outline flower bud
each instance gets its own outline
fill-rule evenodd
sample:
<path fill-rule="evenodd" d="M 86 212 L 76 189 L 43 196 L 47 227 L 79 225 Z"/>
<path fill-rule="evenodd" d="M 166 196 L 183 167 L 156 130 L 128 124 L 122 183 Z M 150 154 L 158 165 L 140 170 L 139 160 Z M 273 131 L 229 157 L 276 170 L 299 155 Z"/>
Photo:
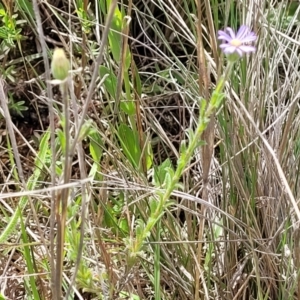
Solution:
<path fill-rule="evenodd" d="M 61 48 L 55 48 L 52 59 L 51 68 L 52 74 L 54 78 L 60 80 L 64 80 L 67 78 L 69 70 L 70 70 L 70 63 L 67 57 L 66 56 L 65 51 Z"/>

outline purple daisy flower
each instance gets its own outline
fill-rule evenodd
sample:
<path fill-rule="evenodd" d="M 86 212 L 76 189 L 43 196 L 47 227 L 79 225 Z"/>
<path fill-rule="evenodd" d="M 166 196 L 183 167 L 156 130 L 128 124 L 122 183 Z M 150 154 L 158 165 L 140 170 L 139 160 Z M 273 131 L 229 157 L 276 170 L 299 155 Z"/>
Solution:
<path fill-rule="evenodd" d="M 224 31 L 220 30 L 218 32 L 218 39 L 223 41 L 224 43 L 221 44 L 220 47 L 225 54 L 232 54 L 236 52 L 237 53 L 241 56 L 245 53 L 248 53 L 253 52 L 257 49 L 253 46 L 248 45 L 248 43 L 255 41 L 257 38 L 256 34 L 249 29 L 249 27 L 242 25 L 236 33 L 231 29 L 233 28 L 227 27 Z"/>

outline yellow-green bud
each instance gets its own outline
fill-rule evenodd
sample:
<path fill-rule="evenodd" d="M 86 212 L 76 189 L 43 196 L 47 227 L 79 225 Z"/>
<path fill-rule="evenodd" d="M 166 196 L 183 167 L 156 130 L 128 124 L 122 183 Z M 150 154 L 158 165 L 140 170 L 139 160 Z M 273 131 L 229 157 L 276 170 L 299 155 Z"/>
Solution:
<path fill-rule="evenodd" d="M 65 51 L 61 48 L 55 48 L 53 55 L 51 66 L 51 68 L 52 74 L 54 78 L 60 80 L 64 80 L 67 78 L 69 70 L 70 70 L 70 63 L 67 57 L 66 56 Z"/>

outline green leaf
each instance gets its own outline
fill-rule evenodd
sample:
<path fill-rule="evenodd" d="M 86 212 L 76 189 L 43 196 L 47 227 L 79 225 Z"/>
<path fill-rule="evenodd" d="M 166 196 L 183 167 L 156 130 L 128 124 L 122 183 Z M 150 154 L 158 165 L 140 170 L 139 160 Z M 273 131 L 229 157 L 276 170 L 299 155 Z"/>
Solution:
<path fill-rule="evenodd" d="M 104 66 L 100 66 L 99 70 L 100 76 L 102 79 L 105 75 L 106 77 L 104 81 L 104 86 L 109 95 L 110 95 L 114 100 L 116 96 L 117 82 L 117 78 L 115 74 L 108 68 Z"/>
<path fill-rule="evenodd" d="M 10 101 L 9 102 L 9 109 L 11 110 L 22 117 L 24 117 L 22 113 L 24 111 L 28 110 L 28 107 L 24 105 L 25 101 L 21 101 L 15 102 L 14 101 L 12 97 L 9 97 Z"/>
<path fill-rule="evenodd" d="M 121 229 L 124 234 L 128 234 L 129 232 L 129 227 L 127 219 L 123 218 L 122 217 L 119 221 L 119 225 L 118 223 L 120 229 Z"/>
<path fill-rule="evenodd" d="M 32 181 L 32 184 L 29 184 L 30 181 L 29 180 L 27 188 L 31 190 L 32 189 L 34 188 L 39 178 L 40 177 L 46 161 L 49 154 L 49 143 L 50 133 L 48 130 L 43 136 L 41 139 L 39 149 L 38 155 L 35 160 L 35 164 L 36 168 L 35 168 L 33 173 L 34 181 Z"/>
<path fill-rule="evenodd" d="M 135 105 L 133 101 L 122 101 L 120 104 L 120 109 L 128 115 L 131 116 L 135 115 Z"/>
<path fill-rule="evenodd" d="M 122 23 L 123 17 L 121 12 L 118 7 L 116 7 L 114 13 L 113 19 L 112 19 L 110 31 L 108 36 L 110 48 L 112 52 L 114 60 L 119 63 L 121 52 L 120 54 L 121 45 L 121 41 Z M 109 8 L 111 0 L 107 0 L 107 8 L 108 6 Z"/>
<path fill-rule="evenodd" d="M 139 147 L 139 143 L 138 136 L 137 132 L 128 127 L 126 124 L 123 123 L 119 126 L 118 131 L 118 135 L 121 146 L 125 155 L 136 169 L 139 165 L 141 157 L 141 151 Z"/>
<path fill-rule="evenodd" d="M 121 299 L 132 300 L 140 300 L 140 297 L 137 295 L 132 294 L 124 291 L 121 291 L 119 295 Z"/>
<path fill-rule="evenodd" d="M 113 209 L 110 205 L 106 205 L 105 207 L 104 216 L 104 222 L 105 226 L 106 226 L 111 229 L 111 230 L 116 231 L 118 227 L 117 224 L 117 220 L 115 215 L 115 211 Z"/>
<path fill-rule="evenodd" d="M 171 168 L 172 168 L 172 164 L 169 158 L 168 158 L 159 166 L 154 169 L 154 174 L 153 178 L 154 182 L 155 185 L 160 187 L 165 181 L 166 174 L 168 173 L 168 169 Z"/>
<path fill-rule="evenodd" d="M 85 122 L 80 130 L 79 136 L 78 137 L 78 141 L 82 141 L 83 140 L 90 134 L 95 131 L 97 131 L 93 128 L 92 124 L 93 126 L 93 121 L 90 119 Z"/>
<path fill-rule="evenodd" d="M 59 145 L 61 146 L 63 153 L 65 150 L 66 142 L 65 138 L 65 134 L 64 133 L 61 129 L 57 129 L 57 131 L 56 131 L 59 143 Z"/>
<path fill-rule="evenodd" d="M 187 141 L 183 139 L 181 142 L 180 147 L 180 153 L 185 153 L 187 149 Z M 190 134 L 189 137 L 190 139 Z"/>
<path fill-rule="evenodd" d="M 212 95 L 211 101 L 211 105 L 216 108 L 219 108 L 221 104 L 223 99 L 225 98 L 225 94 L 223 93 L 219 93 L 215 91 L 214 91 Z"/>
<path fill-rule="evenodd" d="M 112 52 L 113 57 L 115 61 L 119 63 L 121 61 L 121 57 L 122 53 L 121 54 L 122 46 L 122 34 L 123 26 L 129 26 L 126 24 L 126 20 L 124 20 L 124 14 L 120 11 L 118 7 L 116 7 L 114 13 L 113 20 L 112 18 L 111 26 L 108 37 L 109 41 L 109 45 Z M 126 52 L 125 67 L 125 72 L 130 67 L 131 57 L 130 52 L 128 47 L 127 46 Z M 107 6 L 108 8 L 111 1 L 107 0 Z"/>
<path fill-rule="evenodd" d="M 151 197 L 149 201 L 149 203 L 151 214 L 153 214 L 156 210 L 158 206 L 159 203 L 158 200 L 153 197 Z"/>
<path fill-rule="evenodd" d="M 143 221 L 144 220 L 138 219 L 136 221 L 136 236 L 137 240 L 142 239 L 143 237 L 145 225 Z"/>
<path fill-rule="evenodd" d="M 101 137 L 101 135 L 97 132 L 96 131 L 90 134 L 89 135 L 89 140 L 90 142 L 89 147 L 90 153 L 92 157 L 95 162 L 100 162 L 101 158 L 102 158 L 103 148 L 103 143 Z"/>
<path fill-rule="evenodd" d="M 21 232 L 22 238 L 24 245 L 25 243 L 24 250 L 24 257 L 26 262 L 27 270 L 28 268 L 28 273 L 31 275 L 35 274 L 36 272 L 34 268 L 34 263 L 33 265 L 34 260 L 32 256 L 32 252 L 30 251 L 29 242 L 28 236 L 26 230 L 25 225 L 22 218 L 22 213 L 18 207 L 19 218 L 20 216 Z M 31 291 L 33 299 L 37 299 L 36 300 L 40 299 L 36 283 L 35 278 L 34 276 L 29 276 L 29 279 L 28 279 Z"/>
<path fill-rule="evenodd" d="M 148 171 L 151 167 L 153 163 L 153 153 L 152 149 L 151 144 L 149 141 L 146 146 L 146 166 Z"/>
<path fill-rule="evenodd" d="M 170 186 L 173 178 L 174 176 L 174 171 L 172 167 L 168 167 L 164 170 L 166 171 L 164 182 L 165 186 Z"/>
<path fill-rule="evenodd" d="M 34 24 L 35 22 L 35 16 L 33 8 L 32 1 L 26 0 L 16 0 L 16 3 L 18 7 L 20 12 L 25 13 L 27 17 L 31 18 L 30 19 L 31 24 Z"/>

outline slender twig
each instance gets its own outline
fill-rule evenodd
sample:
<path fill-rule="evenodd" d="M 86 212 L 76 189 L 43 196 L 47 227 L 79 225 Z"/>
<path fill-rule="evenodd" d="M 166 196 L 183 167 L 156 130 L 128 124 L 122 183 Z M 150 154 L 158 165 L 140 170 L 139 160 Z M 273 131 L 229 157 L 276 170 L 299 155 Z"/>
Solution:
<path fill-rule="evenodd" d="M 70 282 L 69 287 L 66 293 L 65 299 L 68 299 L 70 293 L 74 286 L 74 284 L 78 271 L 80 264 L 81 259 L 84 245 L 84 236 L 86 219 L 87 203 L 87 186 L 88 186 L 86 182 L 82 182 L 81 189 L 82 193 L 81 198 L 81 219 L 80 238 L 78 247 L 77 251 L 77 255 L 75 264 L 75 268 Z M 78 141 L 77 145 L 78 161 L 79 161 L 80 175 L 81 179 L 85 179 L 87 176 L 86 168 L 85 165 L 84 152 L 81 141 Z M 79 124 L 78 107 L 75 96 L 76 96 L 73 91 L 75 90 L 72 87 L 73 82 L 71 80 L 70 85 L 70 92 L 72 101 L 73 111 L 75 123 L 75 131 L 79 130 Z"/>
<path fill-rule="evenodd" d="M 3 115 L 5 118 L 8 131 L 14 155 L 14 157 L 18 171 L 19 178 L 23 186 L 25 187 L 26 183 L 25 183 L 23 170 L 19 154 L 15 135 L 12 124 L 13 124 L 8 107 L 7 102 L 8 104 L 7 96 L 4 91 L 4 82 L 2 78 L 0 78 L 0 98 L 1 104 L 3 111 Z"/>
<path fill-rule="evenodd" d="M 57 217 L 57 246 L 56 273 L 56 277 L 57 299 L 61 299 L 62 283 L 63 263 L 64 251 L 65 229 L 67 212 L 69 193 L 70 188 L 65 188 L 61 190 L 61 193 L 58 197 L 57 201 L 58 201 L 56 209 Z M 63 102 L 64 128 L 65 141 L 64 162 L 64 167 L 63 180 L 64 184 L 69 183 L 71 174 L 71 160 L 73 156 L 70 152 L 70 129 L 69 106 L 68 91 L 68 87 L 69 77 L 68 80 L 61 84 L 60 87 Z M 61 214 L 60 211 L 59 204 L 61 204 Z"/>
<path fill-rule="evenodd" d="M 33 0 L 33 7 L 37 25 L 37 29 L 42 50 L 44 63 L 46 80 L 47 90 L 48 99 L 49 99 L 48 103 L 50 126 L 50 134 L 52 159 L 51 168 L 51 183 L 53 187 L 55 186 L 56 174 L 56 164 L 55 159 L 56 155 L 55 144 L 55 129 L 54 112 L 52 100 L 53 99 L 52 88 L 50 82 L 50 68 L 49 61 L 45 39 L 44 33 L 43 31 L 41 18 L 37 2 L 37 0 Z M 57 294 L 56 296 L 57 289 L 55 285 L 55 259 L 54 245 L 55 211 L 55 191 L 51 191 L 51 205 L 50 228 L 50 253 L 51 257 L 50 261 L 51 271 L 51 285 L 52 295 L 53 299 L 57 299 Z"/>
<path fill-rule="evenodd" d="M 207 65 L 204 53 L 203 36 L 202 26 L 203 20 L 201 6 L 201 1 L 196 1 L 197 7 L 197 21 L 196 25 L 197 31 L 197 50 L 199 82 L 199 95 L 203 97 L 207 100 L 209 99 L 209 89 L 210 81 L 208 76 L 208 72 Z M 209 201 L 209 175 L 213 153 L 214 145 L 214 139 L 215 115 L 213 114 L 210 118 L 209 122 L 207 126 L 202 135 L 202 139 L 204 140 L 205 144 L 201 149 L 202 155 L 202 170 L 203 168 L 202 177 L 203 183 L 202 194 L 202 198 L 207 201 Z M 205 219 L 204 217 L 200 219 L 199 226 L 198 239 L 202 241 L 204 232 Z M 201 281 L 197 280 L 195 283 L 195 300 L 199 300 L 199 292 L 202 288 L 200 285 Z M 202 261 L 202 242 L 198 246 L 196 254 L 198 261 Z M 201 276 L 200 270 L 196 267 L 195 270 L 195 278 L 200 278 Z M 205 216 L 207 208 L 204 204 L 201 208 L 201 215 Z M 208 10 L 207 3 L 206 4 L 206 10 Z"/>

